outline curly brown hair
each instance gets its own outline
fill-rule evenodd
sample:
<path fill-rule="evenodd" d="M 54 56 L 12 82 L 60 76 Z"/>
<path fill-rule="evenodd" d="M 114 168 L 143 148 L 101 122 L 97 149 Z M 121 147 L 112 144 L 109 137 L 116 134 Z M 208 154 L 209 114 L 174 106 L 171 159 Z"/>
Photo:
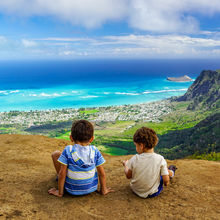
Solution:
<path fill-rule="evenodd" d="M 158 138 L 155 131 L 153 129 L 145 127 L 142 127 L 138 129 L 135 133 L 133 137 L 133 141 L 136 143 L 140 144 L 140 143 L 144 144 L 145 148 L 150 149 L 154 148 L 157 144 L 158 142 Z"/>
<path fill-rule="evenodd" d="M 75 143 L 76 142 L 87 142 L 92 138 L 94 133 L 94 129 L 93 124 L 86 120 L 76 120 L 72 125 L 71 131 L 71 135 Z"/>

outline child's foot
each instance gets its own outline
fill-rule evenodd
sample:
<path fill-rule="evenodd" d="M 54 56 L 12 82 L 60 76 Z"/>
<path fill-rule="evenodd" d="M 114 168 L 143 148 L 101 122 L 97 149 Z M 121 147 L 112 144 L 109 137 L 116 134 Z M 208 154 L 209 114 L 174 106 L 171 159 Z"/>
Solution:
<path fill-rule="evenodd" d="M 174 165 L 170 165 L 168 168 L 168 171 L 169 169 L 172 173 L 172 175 L 170 175 L 170 179 L 172 179 L 174 177 L 175 173 L 175 172 L 177 169 L 178 168 Z"/>

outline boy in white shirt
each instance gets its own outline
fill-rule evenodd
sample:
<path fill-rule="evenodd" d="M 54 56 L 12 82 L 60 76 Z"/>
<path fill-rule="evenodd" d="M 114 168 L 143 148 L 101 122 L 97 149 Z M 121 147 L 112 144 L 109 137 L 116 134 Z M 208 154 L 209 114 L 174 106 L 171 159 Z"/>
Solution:
<path fill-rule="evenodd" d="M 160 194 L 163 188 L 163 183 L 166 187 L 169 184 L 170 180 L 174 175 L 176 168 L 173 164 L 167 170 L 167 164 L 165 160 L 161 155 L 154 153 L 154 148 L 158 142 L 158 138 L 154 130 L 146 127 L 142 127 L 135 132 L 133 139 L 138 154 L 134 155 L 131 159 L 123 162 L 125 169 L 125 174 L 128 179 L 131 179 L 130 186 L 133 192 L 139 196 L 143 198 L 149 198 L 154 197 Z"/>

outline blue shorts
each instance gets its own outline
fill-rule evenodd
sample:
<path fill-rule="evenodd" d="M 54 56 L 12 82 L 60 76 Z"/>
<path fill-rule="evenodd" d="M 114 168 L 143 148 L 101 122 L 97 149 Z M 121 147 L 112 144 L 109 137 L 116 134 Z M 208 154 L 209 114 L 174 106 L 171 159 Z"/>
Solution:
<path fill-rule="evenodd" d="M 151 198 L 155 197 L 159 195 L 163 189 L 163 180 L 161 175 L 160 180 L 160 185 L 158 187 L 158 191 L 155 193 L 151 195 L 147 195 L 149 196 L 146 198 Z"/>

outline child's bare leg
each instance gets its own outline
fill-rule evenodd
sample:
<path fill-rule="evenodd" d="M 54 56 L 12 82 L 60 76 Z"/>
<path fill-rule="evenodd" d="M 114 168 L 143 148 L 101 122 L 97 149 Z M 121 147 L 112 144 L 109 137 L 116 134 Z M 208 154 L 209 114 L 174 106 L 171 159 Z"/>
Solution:
<path fill-rule="evenodd" d="M 59 173 L 61 165 L 62 164 L 58 162 L 58 158 L 60 157 L 61 153 L 61 152 L 57 150 L 58 151 L 53 152 L 51 156 L 53 161 L 54 166 L 56 170 L 57 174 Z"/>

